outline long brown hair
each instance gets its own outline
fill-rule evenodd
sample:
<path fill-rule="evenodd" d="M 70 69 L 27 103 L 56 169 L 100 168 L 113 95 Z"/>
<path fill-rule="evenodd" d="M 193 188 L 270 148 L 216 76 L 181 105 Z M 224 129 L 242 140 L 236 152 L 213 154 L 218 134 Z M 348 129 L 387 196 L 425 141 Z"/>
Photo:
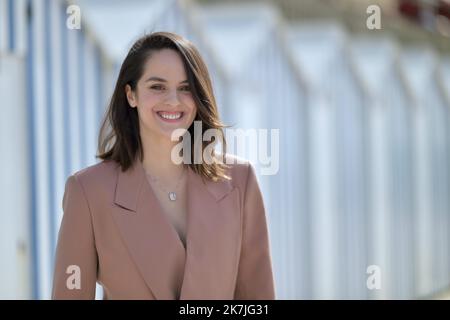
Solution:
<path fill-rule="evenodd" d="M 221 134 L 222 150 L 224 156 L 226 152 L 226 143 L 223 132 L 224 125 L 220 121 L 211 81 L 207 68 L 199 52 L 191 42 L 177 34 L 166 32 L 155 32 L 138 39 L 132 46 L 122 64 L 114 90 L 99 133 L 97 157 L 104 160 L 113 160 L 120 164 L 123 171 L 131 167 L 137 157 L 142 161 L 144 155 L 140 135 L 137 109 L 130 106 L 126 97 L 125 86 L 130 85 L 131 89 L 135 90 L 138 81 L 143 73 L 144 65 L 153 52 L 164 49 L 172 49 L 178 52 L 182 58 L 191 92 L 197 108 L 195 121 L 202 121 L 202 134 L 209 129 L 215 129 Z M 194 151 L 202 154 L 205 147 L 209 144 L 201 139 L 201 150 L 194 150 L 195 139 L 191 139 L 191 162 L 190 166 L 195 172 L 203 177 L 216 181 L 221 178 L 230 179 L 226 174 L 226 164 L 218 159 L 213 151 L 213 164 L 203 162 L 199 164 L 194 164 Z M 187 131 L 194 137 L 194 121 Z"/>

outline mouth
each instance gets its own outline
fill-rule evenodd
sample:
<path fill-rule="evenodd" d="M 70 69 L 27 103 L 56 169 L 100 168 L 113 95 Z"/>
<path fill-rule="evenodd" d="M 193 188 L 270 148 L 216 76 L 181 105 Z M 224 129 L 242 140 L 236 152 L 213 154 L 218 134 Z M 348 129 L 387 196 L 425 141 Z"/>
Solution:
<path fill-rule="evenodd" d="M 175 123 L 180 121 L 183 117 L 184 116 L 184 112 L 173 112 L 161 111 L 157 111 L 156 113 L 161 120 L 165 122 L 171 123 Z"/>

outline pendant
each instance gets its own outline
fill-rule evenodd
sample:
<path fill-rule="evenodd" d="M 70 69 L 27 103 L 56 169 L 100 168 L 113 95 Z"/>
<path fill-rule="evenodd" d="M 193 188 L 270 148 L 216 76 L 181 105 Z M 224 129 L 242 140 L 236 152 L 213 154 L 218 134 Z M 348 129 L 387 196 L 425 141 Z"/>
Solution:
<path fill-rule="evenodd" d="M 168 194 L 169 198 L 171 201 L 175 201 L 176 199 L 176 193 L 174 192 L 169 192 Z"/>

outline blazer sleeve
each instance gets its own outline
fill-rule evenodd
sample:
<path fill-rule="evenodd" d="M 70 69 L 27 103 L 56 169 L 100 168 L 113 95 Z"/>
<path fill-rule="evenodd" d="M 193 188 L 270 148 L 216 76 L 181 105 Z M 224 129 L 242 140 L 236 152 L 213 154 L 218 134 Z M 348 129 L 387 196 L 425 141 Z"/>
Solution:
<path fill-rule="evenodd" d="M 67 179 L 62 203 L 64 212 L 59 232 L 56 252 L 53 281 L 52 299 L 95 299 L 95 293 L 97 274 L 97 255 L 95 244 L 92 220 L 90 209 L 82 187 L 76 176 L 72 175 Z"/>
<path fill-rule="evenodd" d="M 235 290 L 235 299 L 239 300 L 262 299 L 268 300 L 275 299 L 274 284 L 272 269 L 268 230 L 266 220 L 265 210 L 262 196 L 253 167 L 249 162 L 248 167 L 248 175 L 245 189 L 243 213 L 243 225 L 242 244 Z"/>

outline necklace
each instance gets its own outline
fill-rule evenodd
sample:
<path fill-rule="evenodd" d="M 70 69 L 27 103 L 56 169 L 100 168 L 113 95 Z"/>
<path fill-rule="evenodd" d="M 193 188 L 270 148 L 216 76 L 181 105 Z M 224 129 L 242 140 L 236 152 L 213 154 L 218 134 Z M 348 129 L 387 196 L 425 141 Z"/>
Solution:
<path fill-rule="evenodd" d="M 177 197 L 177 193 L 176 192 L 181 181 L 184 175 L 185 171 L 184 167 L 183 170 L 179 177 L 174 189 L 172 190 L 168 190 L 158 181 L 160 180 L 155 177 L 154 177 L 148 173 L 147 174 L 151 180 L 152 182 L 156 182 L 154 183 L 167 194 L 170 201 L 176 201 Z"/>

